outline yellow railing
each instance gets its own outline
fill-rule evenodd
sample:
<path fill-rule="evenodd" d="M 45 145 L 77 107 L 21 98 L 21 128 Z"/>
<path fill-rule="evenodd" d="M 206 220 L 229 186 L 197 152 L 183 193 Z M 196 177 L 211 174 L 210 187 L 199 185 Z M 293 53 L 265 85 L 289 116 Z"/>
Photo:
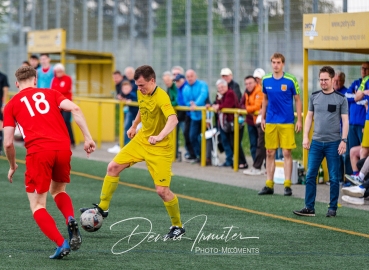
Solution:
<path fill-rule="evenodd" d="M 118 104 L 119 112 L 119 145 L 124 146 L 124 112 L 123 108 L 125 105 L 132 106 L 138 106 L 137 102 L 126 103 L 122 101 L 111 99 L 104 99 L 81 97 L 74 96 L 72 101 L 81 107 L 87 103 L 92 103 L 97 105 L 97 112 L 94 112 L 94 116 L 91 116 L 91 110 L 83 110 L 85 117 L 88 122 L 94 121 L 96 119 L 90 119 L 90 117 L 94 118 L 96 113 L 97 113 L 97 127 L 95 139 L 96 140 L 97 148 L 101 148 L 101 144 L 103 140 L 102 134 L 104 130 L 103 124 L 109 120 L 107 119 L 103 119 L 102 106 L 109 104 Z M 200 162 L 201 166 L 206 166 L 206 140 L 205 136 L 206 126 L 206 112 L 209 111 L 214 112 L 213 108 L 197 107 L 195 111 L 201 111 L 202 115 L 201 132 L 201 155 Z M 239 132 L 234 132 L 234 163 L 233 167 L 234 171 L 238 171 L 239 151 Z M 246 110 L 240 109 L 222 109 L 221 112 L 226 113 L 234 113 L 234 130 L 239 130 L 238 116 L 247 114 Z M 73 124 L 76 145 L 83 140 L 80 133 Z M 174 150 L 173 157 L 175 160 L 176 154 L 176 138 L 177 134 L 176 127 L 173 131 L 174 141 Z M 176 106 L 174 110 L 181 111 L 190 111 L 190 108 L 185 106 Z M 9 92 L 9 98 L 16 94 L 16 92 Z M 110 121 L 115 121 L 115 115 L 111 116 Z M 114 129 L 114 135 L 115 133 L 115 128 Z"/>

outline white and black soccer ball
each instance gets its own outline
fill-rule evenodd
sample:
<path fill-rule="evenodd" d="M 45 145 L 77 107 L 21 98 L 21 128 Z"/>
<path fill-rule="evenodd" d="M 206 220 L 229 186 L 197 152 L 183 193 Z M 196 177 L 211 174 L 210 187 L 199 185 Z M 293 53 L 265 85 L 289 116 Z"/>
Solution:
<path fill-rule="evenodd" d="M 81 217 L 80 218 L 80 222 L 83 229 L 88 232 L 94 232 L 98 230 L 99 230 L 102 225 L 103 221 L 103 217 L 102 216 L 97 210 L 93 209 L 89 209 L 82 213 Z"/>

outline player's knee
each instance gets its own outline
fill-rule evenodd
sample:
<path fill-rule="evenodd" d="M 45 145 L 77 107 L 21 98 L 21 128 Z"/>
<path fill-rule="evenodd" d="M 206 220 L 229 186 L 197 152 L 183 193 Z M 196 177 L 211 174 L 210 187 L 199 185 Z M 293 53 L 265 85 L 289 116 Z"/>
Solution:
<path fill-rule="evenodd" d="M 275 157 L 275 155 L 276 151 L 273 149 L 267 149 L 266 152 L 267 157 L 271 158 L 269 157 Z"/>
<path fill-rule="evenodd" d="M 169 187 L 157 186 L 156 187 L 156 191 L 159 196 L 163 199 L 164 199 L 168 196 L 170 192 Z"/>
<path fill-rule="evenodd" d="M 121 171 L 125 169 L 129 165 L 125 166 L 121 166 L 123 165 L 117 163 L 113 161 L 111 161 L 108 166 L 107 169 L 107 171 L 108 175 L 113 176 L 118 176 Z"/>
<path fill-rule="evenodd" d="M 283 149 L 283 155 L 284 159 L 287 159 L 292 157 L 291 150 L 285 149 Z"/>

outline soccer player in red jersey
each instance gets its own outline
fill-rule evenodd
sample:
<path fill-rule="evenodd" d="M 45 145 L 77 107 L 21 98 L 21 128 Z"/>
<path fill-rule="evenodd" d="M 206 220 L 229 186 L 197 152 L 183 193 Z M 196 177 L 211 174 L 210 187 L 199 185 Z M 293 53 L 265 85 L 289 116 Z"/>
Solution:
<path fill-rule="evenodd" d="M 84 149 L 87 153 L 87 156 L 95 150 L 95 144 L 91 136 L 82 112 L 78 106 L 66 98 L 57 90 L 36 88 L 36 70 L 31 67 L 21 67 L 16 72 L 16 85 L 20 91 L 7 104 L 4 110 L 4 149 L 10 165 L 8 179 L 12 184 L 14 174 L 18 166 L 15 159 L 14 136 L 14 131 L 17 126 L 23 135 L 27 151 L 26 160 L 25 187 L 35 221 L 46 236 L 57 244 L 57 248 L 54 254 L 49 257 L 53 259 L 60 259 L 69 254 L 70 250 L 78 250 L 82 242 L 77 223 L 74 217 L 74 212 L 71 199 L 65 190 L 66 184 L 70 182 L 70 164 L 71 156 L 69 136 L 60 109 L 72 112 L 74 119 L 84 135 Z M 46 200 L 48 190 L 52 196 L 58 208 L 62 213 L 66 220 L 69 236 L 69 241 L 65 239 L 59 231 L 53 218 L 46 210 Z"/>

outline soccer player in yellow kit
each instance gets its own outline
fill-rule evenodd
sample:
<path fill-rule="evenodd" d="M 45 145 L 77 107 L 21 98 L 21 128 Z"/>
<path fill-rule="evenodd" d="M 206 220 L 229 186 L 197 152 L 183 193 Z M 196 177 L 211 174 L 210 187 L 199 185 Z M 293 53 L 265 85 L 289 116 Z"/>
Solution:
<path fill-rule="evenodd" d="M 134 76 L 135 82 L 138 87 L 138 97 L 139 111 L 130 129 L 127 131 L 128 137 L 132 139 L 127 145 L 123 147 L 120 151 L 109 164 L 102 188 L 100 199 L 100 203 L 95 205 L 92 209 L 98 210 L 105 219 L 108 215 L 108 211 L 111 199 L 118 185 L 120 172 L 138 162 L 145 161 L 149 171 L 154 181 L 155 187 L 158 194 L 162 199 L 170 217 L 172 225 L 169 232 L 164 238 L 176 238 L 184 234 L 185 230 L 182 226 L 180 215 L 179 205 L 177 196 L 169 189 L 171 178 L 171 169 L 173 157 L 174 138 L 171 132 L 176 126 L 178 122 L 176 114 L 171 104 L 168 94 L 162 89 L 156 85 L 156 76 L 154 71 L 151 66 L 146 65 L 136 68 Z M 136 132 L 137 127 L 141 121 L 143 127 Z M 90 208 L 80 208 L 81 213 Z"/>

